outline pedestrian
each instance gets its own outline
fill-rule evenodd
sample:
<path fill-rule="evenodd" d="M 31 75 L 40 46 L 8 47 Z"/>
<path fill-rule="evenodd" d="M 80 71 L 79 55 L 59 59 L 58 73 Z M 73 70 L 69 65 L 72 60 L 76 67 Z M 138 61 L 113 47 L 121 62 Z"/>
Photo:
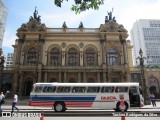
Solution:
<path fill-rule="evenodd" d="M 5 96 L 4 96 L 3 92 L 1 92 L 0 97 L 0 113 L 2 112 L 2 108 L 1 107 L 3 103 L 4 105 L 4 100 Z"/>
<path fill-rule="evenodd" d="M 154 108 L 155 105 L 156 107 L 156 99 L 154 94 L 152 92 L 150 95 L 151 102 Z"/>
<path fill-rule="evenodd" d="M 12 109 L 11 113 L 15 112 L 14 111 L 14 107 L 18 112 L 19 110 L 16 106 L 16 105 L 18 101 L 18 94 L 17 96 L 16 92 L 14 92 L 14 96 L 12 104 Z"/>

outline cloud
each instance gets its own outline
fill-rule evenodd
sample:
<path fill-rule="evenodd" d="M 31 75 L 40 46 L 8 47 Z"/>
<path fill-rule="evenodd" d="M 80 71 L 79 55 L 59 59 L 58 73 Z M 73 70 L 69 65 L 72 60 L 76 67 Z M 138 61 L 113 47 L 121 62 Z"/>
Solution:
<path fill-rule="evenodd" d="M 143 4 L 137 5 L 139 4 L 135 5 L 129 6 L 125 9 L 127 10 L 122 12 L 124 13 L 120 16 L 119 17 L 120 24 L 121 22 L 128 31 L 129 33 L 132 27 L 133 23 L 140 19 L 160 19 L 160 16 L 158 16 L 157 12 L 160 11 L 160 0 L 158 0 L 156 3 L 152 4 L 146 4 L 148 3 L 141 5 Z"/>
<path fill-rule="evenodd" d="M 5 32 L 5 33 L 3 41 L 3 47 L 5 47 L 14 48 L 11 46 L 15 44 L 15 41 L 17 38 L 15 34 L 12 34 L 14 33 L 8 30 Z"/>
<path fill-rule="evenodd" d="M 53 15 L 52 12 L 45 14 L 47 13 L 42 13 L 42 19 L 41 19 L 43 23 L 45 23 L 47 27 L 61 28 L 64 21 L 65 21 L 68 27 L 70 28 L 74 27 L 78 27 L 77 24 L 78 22 L 78 26 L 81 21 L 82 20 L 86 18 L 89 13 L 89 11 L 86 12 L 84 12 L 80 14 L 76 14 L 72 12 L 65 12 L 61 14 L 57 14 L 59 13 L 55 14 L 55 12 Z"/>

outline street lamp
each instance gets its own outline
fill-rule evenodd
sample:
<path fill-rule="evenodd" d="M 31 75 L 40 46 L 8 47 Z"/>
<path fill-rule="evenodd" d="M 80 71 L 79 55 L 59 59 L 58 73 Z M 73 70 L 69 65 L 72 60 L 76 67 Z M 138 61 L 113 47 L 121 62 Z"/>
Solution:
<path fill-rule="evenodd" d="M 141 71 L 141 80 L 143 92 L 144 102 L 145 105 L 147 105 L 151 104 L 151 102 L 149 98 L 148 91 L 146 84 L 146 81 L 144 73 L 144 59 L 146 59 L 146 57 L 143 57 L 143 52 L 141 48 L 139 51 L 139 55 L 141 55 L 135 59 L 138 59 L 139 60 Z"/>
<path fill-rule="evenodd" d="M 5 60 L 3 55 L 2 57 L 2 49 L 0 49 L 0 91 L 2 91 L 3 78 L 3 74 L 4 64 Z"/>

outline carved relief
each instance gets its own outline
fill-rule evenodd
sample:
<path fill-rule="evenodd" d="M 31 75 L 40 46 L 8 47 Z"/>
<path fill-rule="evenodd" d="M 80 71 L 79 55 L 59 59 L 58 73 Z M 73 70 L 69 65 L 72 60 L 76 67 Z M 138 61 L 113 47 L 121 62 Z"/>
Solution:
<path fill-rule="evenodd" d="M 84 46 L 85 45 L 81 42 L 79 45 L 80 48 L 83 48 Z"/>
<path fill-rule="evenodd" d="M 61 45 L 62 48 L 65 48 L 66 47 L 66 43 L 64 41 Z"/>
<path fill-rule="evenodd" d="M 116 21 L 111 20 L 105 24 L 101 25 L 100 27 L 100 31 L 103 32 L 127 32 L 127 31 L 124 27 L 123 25 L 120 25 L 115 22 Z"/>
<path fill-rule="evenodd" d="M 46 28 L 45 24 L 43 24 L 39 23 L 36 19 L 34 19 L 30 20 L 27 24 L 22 24 L 20 28 L 17 29 L 17 32 L 21 32 L 30 31 L 38 31 L 36 32 L 41 31 L 46 32 Z"/>
<path fill-rule="evenodd" d="M 18 32 L 23 31 L 28 31 L 28 26 L 26 24 L 22 24 L 20 28 L 17 30 Z"/>

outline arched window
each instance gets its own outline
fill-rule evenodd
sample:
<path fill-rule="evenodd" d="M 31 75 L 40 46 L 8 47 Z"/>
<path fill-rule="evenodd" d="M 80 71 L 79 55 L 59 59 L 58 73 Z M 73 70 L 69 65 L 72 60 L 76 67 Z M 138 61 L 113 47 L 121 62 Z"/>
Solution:
<path fill-rule="evenodd" d="M 52 48 L 50 52 L 50 63 L 49 61 L 50 65 L 55 66 L 60 66 L 61 64 L 61 54 L 59 49 L 57 48 Z"/>
<path fill-rule="evenodd" d="M 70 48 L 68 51 L 68 66 L 78 66 L 79 64 L 79 53 L 76 48 Z"/>
<path fill-rule="evenodd" d="M 33 47 L 31 48 L 29 48 L 27 55 L 27 64 L 30 65 L 36 65 L 37 61 L 38 63 L 37 54 L 37 50 Z"/>
<path fill-rule="evenodd" d="M 97 65 L 97 55 L 94 49 L 92 48 L 87 48 L 85 52 L 85 64 L 88 66 L 93 66 Z"/>
<path fill-rule="evenodd" d="M 117 57 L 117 53 L 116 49 L 112 48 L 109 48 L 108 51 L 107 59 L 106 60 L 108 59 L 108 62 L 105 62 L 109 64 L 107 65 L 117 65 L 118 63 Z"/>
<path fill-rule="evenodd" d="M 68 82 L 71 83 L 76 83 L 76 79 L 72 78 L 70 78 Z"/>
<path fill-rule="evenodd" d="M 95 79 L 93 78 L 89 78 L 88 81 L 88 83 L 95 83 Z"/>

